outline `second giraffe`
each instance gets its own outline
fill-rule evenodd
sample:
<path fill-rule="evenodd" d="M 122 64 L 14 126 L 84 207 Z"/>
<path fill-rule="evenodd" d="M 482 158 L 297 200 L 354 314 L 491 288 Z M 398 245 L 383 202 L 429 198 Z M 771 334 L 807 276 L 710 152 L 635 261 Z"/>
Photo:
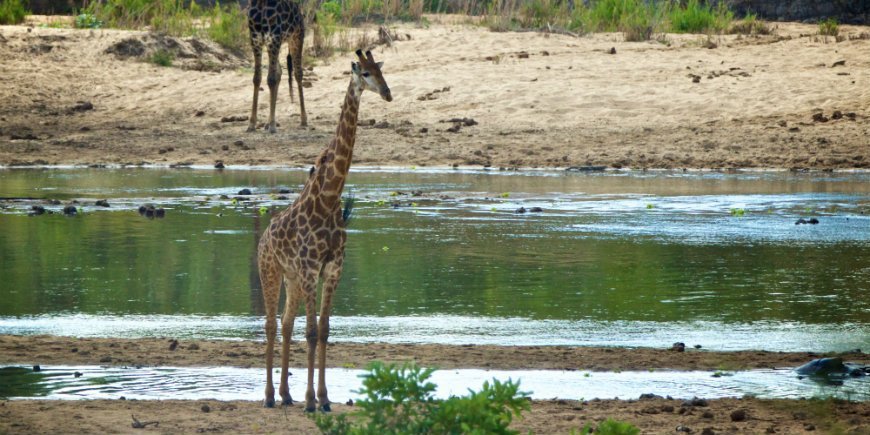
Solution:
<path fill-rule="evenodd" d="M 249 121 L 248 131 L 255 131 L 257 124 L 258 97 L 262 75 L 262 49 L 266 45 L 269 64 L 267 82 L 270 93 L 270 112 L 267 127 L 270 133 L 276 133 L 275 115 L 278 87 L 282 72 L 279 62 L 279 53 L 282 43 L 289 40 L 287 60 L 288 82 L 291 102 L 293 98 L 293 80 L 294 76 L 298 85 L 301 123 L 303 127 L 307 125 L 307 118 L 304 106 L 302 60 L 302 51 L 305 31 L 304 18 L 299 4 L 291 0 L 256 0 L 251 3 L 248 13 L 248 25 L 255 64 L 253 83 L 254 88 L 252 109 Z"/>

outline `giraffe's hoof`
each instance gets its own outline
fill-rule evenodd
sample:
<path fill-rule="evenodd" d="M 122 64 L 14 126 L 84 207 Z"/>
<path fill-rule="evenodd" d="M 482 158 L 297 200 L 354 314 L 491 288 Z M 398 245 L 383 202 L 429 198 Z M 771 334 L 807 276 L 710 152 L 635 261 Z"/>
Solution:
<path fill-rule="evenodd" d="M 264 407 L 268 408 L 272 408 L 275 406 L 275 402 L 274 398 L 266 398 L 264 401 Z"/>
<path fill-rule="evenodd" d="M 288 397 L 282 399 L 282 405 L 288 406 L 293 404 L 294 403 L 291 397 L 288 396 Z"/>
<path fill-rule="evenodd" d="M 249 125 L 247 129 L 246 128 L 246 132 L 254 132 L 256 130 L 256 126 L 254 125 Z"/>
<path fill-rule="evenodd" d="M 323 412 L 331 412 L 331 407 L 329 403 L 326 403 L 320 407 L 320 410 Z"/>
<path fill-rule="evenodd" d="M 314 413 L 316 410 L 317 409 L 313 406 L 309 407 L 306 407 L 305 410 L 306 413 Z"/>

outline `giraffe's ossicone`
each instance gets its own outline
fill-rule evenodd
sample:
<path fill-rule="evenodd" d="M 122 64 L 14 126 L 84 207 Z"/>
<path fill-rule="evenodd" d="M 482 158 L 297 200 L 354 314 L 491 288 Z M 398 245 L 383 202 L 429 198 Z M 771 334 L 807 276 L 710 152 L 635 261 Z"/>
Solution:
<path fill-rule="evenodd" d="M 308 372 L 305 410 L 314 411 L 318 402 L 322 411 L 330 411 L 330 404 L 325 383 L 326 345 L 329 334 L 329 321 L 333 297 L 341 275 L 347 238 L 341 200 L 341 195 L 350 166 L 355 141 L 360 97 L 364 90 L 376 92 L 386 101 L 392 101 L 392 95 L 381 71 L 381 63 L 375 62 L 370 52 L 363 53 L 357 50 L 358 61 L 351 64 L 351 78 L 342 107 L 339 125 L 331 142 L 319 155 L 298 198 L 286 209 L 274 216 L 260 240 L 258 248 L 258 265 L 263 291 L 266 315 L 265 327 L 267 340 L 265 406 L 270 407 L 275 403 L 272 376 L 274 345 L 277 333 L 277 309 L 282 283 L 286 292 L 286 301 L 282 318 L 282 365 L 279 392 L 285 405 L 292 402 L 287 381 L 289 360 L 289 347 L 295 318 L 300 303 L 304 302 L 306 317 L 305 335 L 308 346 Z M 319 322 L 316 313 L 316 294 L 318 281 L 322 282 Z M 315 360 L 316 351 L 319 377 L 316 398 L 313 387 Z"/>
<path fill-rule="evenodd" d="M 248 25 L 252 49 L 254 56 L 253 100 L 248 131 L 255 131 L 257 124 L 258 99 L 262 76 L 262 52 L 264 45 L 267 49 L 268 63 L 267 83 L 270 93 L 270 109 L 269 118 L 266 128 L 272 133 L 276 132 L 275 115 L 278 87 L 282 72 L 279 62 L 279 53 L 283 42 L 288 41 L 287 67 L 288 73 L 288 83 L 291 101 L 293 100 L 293 83 L 294 76 L 298 86 L 301 126 L 307 126 L 307 117 L 304 105 L 303 85 L 302 52 L 305 29 L 305 21 L 299 4 L 291 0 L 253 0 L 248 10 Z"/>

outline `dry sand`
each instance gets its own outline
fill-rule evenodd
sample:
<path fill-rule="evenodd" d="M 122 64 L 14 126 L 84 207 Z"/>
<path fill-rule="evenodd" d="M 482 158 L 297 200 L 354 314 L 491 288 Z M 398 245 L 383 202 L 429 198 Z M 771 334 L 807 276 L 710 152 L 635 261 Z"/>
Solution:
<path fill-rule="evenodd" d="M 870 27 L 840 26 L 847 40 L 838 42 L 817 37 L 815 26 L 779 23 L 775 35 L 760 37 L 669 35 L 661 42 L 626 43 L 619 34 L 598 34 L 579 37 L 533 33 L 495 33 L 469 24 L 445 24 L 433 17 L 431 26 L 398 25 L 394 31 L 411 37 L 374 49 L 396 98 L 390 104 L 370 95 L 363 99 L 354 164 L 373 166 L 490 165 L 494 167 L 563 167 L 593 165 L 630 168 L 774 168 L 849 169 L 870 167 Z M 246 121 L 222 122 L 221 118 L 248 116 L 251 93 L 250 60 L 206 43 L 155 37 L 141 32 L 0 26 L 0 165 L 45 164 L 143 164 L 308 165 L 331 137 L 347 82 L 348 54 L 308 65 L 305 94 L 311 128 L 298 128 L 298 106 L 288 101 L 285 71 L 279 98 L 277 134 L 245 133 Z M 870 405 L 863 403 L 743 399 L 711 400 L 706 407 L 682 407 L 680 401 L 656 399 L 645 401 L 536 401 L 514 428 L 541 433 L 562 433 L 612 417 L 634 423 L 645 433 L 672 433 L 682 426 L 694 433 L 870 433 Z M 215 432 L 231 433 L 312 432 L 316 429 L 299 408 L 265 409 L 253 402 L 179 401 L 60 401 L 0 401 L 0 433 Z M 329 364 L 363 366 L 370 360 L 408 361 L 448 368 L 459 367 L 609 370 L 792 367 L 819 355 L 802 353 L 671 351 L 644 349 L 347 344 L 331 344 Z M 1 336 L 0 362 L 23 364 L 97 364 L 107 356 L 112 364 L 262 366 L 262 343 L 245 342 L 183 342 L 172 352 L 165 340 L 120 340 Z M 174 67 L 164 69 L 141 60 L 158 47 L 178 49 Z M 138 40 L 146 49 L 144 56 L 118 57 L 107 49 L 128 53 Z M 450 118 L 473 118 L 478 124 L 450 132 Z M 160 424 L 133 429 L 131 416 Z M 848 360 L 869 363 L 866 353 L 847 354 Z M 303 364 L 300 353 L 294 353 L 294 364 Z M 268 107 L 260 104 L 261 121 Z M 337 413 L 353 409 L 336 405 Z"/>
<path fill-rule="evenodd" d="M 621 34 L 596 34 L 580 37 L 535 33 L 497 33 L 469 24 L 440 24 L 434 16 L 430 26 L 398 25 L 394 31 L 405 39 L 373 50 L 376 58 L 386 62 L 384 72 L 396 99 L 390 104 L 370 95 L 363 97 L 360 119 L 379 123 L 359 130 L 354 165 L 491 165 L 495 167 L 561 167 L 594 165 L 633 168 L 867 168 L 870 161 L 870 27 L 841 26 L 845 41 L 824 40 L 811 25 L 780 23 L 774 35 L 761 37 L 666 35 L 663 42 L 623 42 Z M 275 164 L 307 166 L 332 136 L 347 83 L 351 54 L 339 54 L 327 62 L 309 62 L 305 94 L 311 128 L 299 129 L 298 105 L 290 103 L 284 72 L 278 102 L 279 133 L 245 132 L 247 121 L 221 122 L 222 117 L 248 117 L 252 91 L 250 61 L 209 44 L 151 36 L 141 32 L 0 26 L 0 78 L 0 164 L 214 164 L 218 159 L 229 165 Z M 159 67 L 141 60 L 160 46 L 178 51 L 174 68 Z M 143 56 L 122 58 L 106 51 L 131 53 L 130 39 L 144 42 Z M 449 133 L 450 118 L 473 118 L 478 124 Z M 93 104 L 93 110 L 74 110 L 81 100 Z M 261 98 L 260 121 L 265 120 L 266 98 Z"/>

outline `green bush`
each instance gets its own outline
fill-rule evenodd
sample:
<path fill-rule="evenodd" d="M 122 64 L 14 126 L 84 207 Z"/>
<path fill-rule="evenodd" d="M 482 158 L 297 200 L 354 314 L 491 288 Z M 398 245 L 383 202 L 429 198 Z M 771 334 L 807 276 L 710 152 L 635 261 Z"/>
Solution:
<path fill-rule="evenodd" d="M 649 4 L 642 0 L 600 0 L 592 3 L 588 15 L 588 25 L 595 31 L 608 31 L 606 32 L 620 31 L 626 20 L 638 22 L 645 16 L 649 16 L 650 8 L 654 6 L 652 3 Z"/>
<path fill-rule="evenodd" d="M 167 50 L 161 49 L 156 51 L 148 57 L 148 62 L 153 63 L 157 65 L 167 67 L 172 66 L 174 59 L 174 54 Z"/>
<path fill-rule="evenodd" d="M 670 3 L 665 1 L 660 2 L 639 0 L 598 0 L 590 4 L 588 8 L 584 7 L 577 7 L 571 16 L 567 27 L 571 30 L 583 33 L 600 31 L 609 32 L 623 31 L 626 41 L 642 41 L 651 39 L 654 32 L 662 31 L 662 24 L 669 7 Z"/>
<path fill-rule="evenodd" d="M 749 35 L 765 35 L 770 34 L 774 31 L 762 20 L 758 19 L 756 14 L 749 13 L 741 20 L 733 24 L 730 29 L 729 33 Z"/>
<path fill-rule="evenodd" d="M 240 50 L 247 46 L 249 41 L 248 37 L 247 18 L 237 3 L 233 3 L 227 6 L 221 7 L 219 1 L 209 12 L 207 16 L 209 24 L 205 31 L 206 36 L 210 39 L 223 46 L 231 49 Z"/>
<path fill-rule="evenodd" d="M 435 384 L 428 381 L 435 369 L 424 369 L 411 365 L 398 366 L 373 363 L 368 368 L 369 372 L 363 376 L 363 386 L 359 393 L 366 396 L 355 404 L 360 410 L 346 415 L 311 415 L 319 429 L 325 434 L 385 435 L 390 434 L 435 434 L 458 433 L 485 434 L 517 434 L 508 428 L 514 416 L 518 416 L 530 407 L 527 393 L 519 392 L 519 383 L 510 380 L 504 383 L 497 380 L 485 382 L 479 392 L 469 390 L 469 395 L 440 400 L 434 398 Z"/>
<path fill-rule="evenodd" d="M 342 19 L 342 6 L 340 2 L 336 0 L 329 0 L 322 3 L 320 7 L 320 11 L 318 13 L 318 18 L 321 18 L 326 15 L 330 15 L 336 22 Z"/>
<path fill-rule="evenodd" d="M 641 432 L 638 428 L 628 423 L 618 421 L 610 419 L 603 421 L 595 430 L 589 425 L 585 426 L 580 432 L 572 431 L 572 435 L 576 434 L 579 435 L 587 435 L 591 434 L 602 435 L 637 435 Z"/>
<path fill-rule="evenodd" d="M 24 21 L 25 16 L 29 15 L 30 11 L 26 9 L 21 0 L 3 0 L 0 3 L 0 25 L 14 24 L 18 24 Z"/>
<path fill-rule="evenodd" d="M 715 8 L 708 4 L 704 5 L 697 0 L 688 0 L 686 7 L 676 7 L 671 10 L 670 19 L 671 24 L 670 31 L 677 33 L 706 33 L 716 31 L 725 31 L 733 20 L 733 13 L 727 7 L 724 2 L 719 2 Z"/>
<path fill-rule="evenodd" d="M 81 13 L 76 16 L 74 24 L 74 27 L 82 29 L 84 28 L 97 29 L 103 27 L 103 22 L 95 17 L 94 15 L 86 13 Z"/>
<path fill-rule="evenodd" d="M 825 36 L 832 36 L 836 37 L 839 33 L 838 23 L 836 19 L 832 18 L 827 19 L 819 22 L 819 34 Z"/>
<path fill-rule="evenodd" d="M 521 4 L 519 9 L 520 25 L 525 28 L 544 28 L 549 25 L 557 25 L 567 13 L 567 9 L 565 2 L 550 0 L 527 0 Z"/>

